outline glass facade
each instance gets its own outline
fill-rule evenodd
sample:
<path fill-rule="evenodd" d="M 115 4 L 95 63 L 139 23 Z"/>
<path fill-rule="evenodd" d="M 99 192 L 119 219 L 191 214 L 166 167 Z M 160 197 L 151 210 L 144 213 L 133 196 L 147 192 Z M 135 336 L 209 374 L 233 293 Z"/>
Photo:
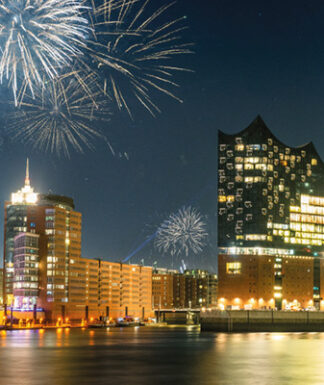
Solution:
<path fill-rule="evenodd" d="M 259 116 L 251 125 L 241 132 L 235 135 L 229 135 L 219 131 L 219 174 L 218 189 L 219 247 L 250 247 L 293 248 L 298 255 L 307 255 L 321 251 L 324 240 L 324 165 L 312 143 L 296 148 L 287 146 L 274 137 Z"/>
<path fill-rule="evenodd" d="M 219 131 L 218 166 L 218 243 L 220 255 L 237 256 L 262 256 L 273 256 L 272 274 L 273 283 L 271 297 L 279 309 L 283 300 L 283 285 L 287 285 L 290 278 L 282 278 L 285 274 L 284 259 L 291 256 L 298 259 L 311 257 L 314 261 L 312 269 L 313 279 L 313 300 L 318 308 L 320 301 L 324 302 L 320 294 L 321 290 L 320 267 L 324 249 L 324 164 L 312 143 L 299 147 L 287 146 L 274 136 L 259 116 L 247 128 L 236 134 L 230 135 Z M 226 276 L 239 276 L 242 266 L 239 267 L 239 262 L 224 260 Z M 252 279 L 254 269 L 258 269 L 256 264 L 246 276 L 247 280 Z M 257 281 L 252 285 L 259 286 L 264 284 Z M 308 265 L 305 275 L 311 271 Z"/>

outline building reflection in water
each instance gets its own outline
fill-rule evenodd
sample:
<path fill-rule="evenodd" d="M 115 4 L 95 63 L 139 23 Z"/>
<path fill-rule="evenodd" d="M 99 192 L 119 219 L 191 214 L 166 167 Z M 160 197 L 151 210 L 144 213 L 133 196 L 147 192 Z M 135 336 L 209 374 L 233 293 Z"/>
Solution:
<path fill-rule="evenodd" d="M 263 333 L 231 334 L 201 333 L 197 330 L 144 328 L 111 328 L 91 330 L 71 329 L 15 331 L 0 332 L 1 350 L 0 371 L 4 384 L 35 385 L 72 385 L 89 384 L 104 385 L 108 383 L 120 385 L 150 384 L 223 385 L 292 384 L 296 385 L 315 384 L 323 384 L 324 368 L 322 364 L 324 360 L 323 333 Z"/>

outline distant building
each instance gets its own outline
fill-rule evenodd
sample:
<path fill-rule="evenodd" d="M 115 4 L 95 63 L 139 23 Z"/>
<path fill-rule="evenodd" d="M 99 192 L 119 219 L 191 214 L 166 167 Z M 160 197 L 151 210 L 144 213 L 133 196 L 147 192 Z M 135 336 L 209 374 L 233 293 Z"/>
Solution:
<path fill-rule="evenodd" d="M 190 287 L 186 294 L 188 307 L 194 307 L 198 308 L 205 307 L 214 307 L 217 305 L 218 279 L 216 274 L 212 274 L 205 270 L 195 269 L 197 270 L 187 270 L 185 273 L 187 281 L 187 287 Z"/>
<path fill-rule="evenodd" d="M 208 272 L 204 270 L 188 270 L 183 273 L 174 270 L 160 269 L 156 269 L 153 271 L 152 282 L 152 287 L 153 309 L 191 308 L 214 307 L 217 305 L 217 275 Z"/>
<path fill-rule="evenodd" d="M 187 292 L 186 287 L 186 279 L 184 274 L 182 273 L 178 273 L 174 274 L 173 288 L 174 304 L 174 308 L 185 308 L 187 304 L 187 300 L 186 296 Z"/>
<path fill-rule="evenodd" d="M 153 308 L 158 309 L 170 309 L 174 307 L 173 283 L 174 279 L 174 275 L 175 271 L 171 270 L 163 269 L 157 269 L 159 270 L 154 270 L 152 278 L 152 302 Z"/>
<path fill-rule="evenodd" d="M 0 269 L 0 304 L 3 304 L 3 269 Z"/>
<path fill-rule="evenodd" d="M 259 116 L 247 128 L 236 134 L 230 135 L 219 131 L 218 190 L 219 294 L 221 307 L 252 308 L 278 308 L 314 306 L 324 308 L 324 287 L 322 283 L 324 271 L 323 249 L 324 245 L 324 164 L 312 143 L 296 148 L 285 145 L 274 136 Z"/>

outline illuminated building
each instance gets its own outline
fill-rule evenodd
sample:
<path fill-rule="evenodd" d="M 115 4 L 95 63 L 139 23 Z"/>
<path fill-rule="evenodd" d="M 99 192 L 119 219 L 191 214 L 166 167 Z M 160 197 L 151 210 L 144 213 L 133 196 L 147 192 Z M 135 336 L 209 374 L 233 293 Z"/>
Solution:
<path fill-rule="evenodd" d="M 6 305 L 25 310 L 32 310 L 35 306 L 44 310 L 47 320 L 68 319 L 81 319 L 105 317 L 115 318 L 128 316 L 142 318 L 146 318 L 152 315 L 152 268 L 148 267 L 108 262 L 97 259 L 81 258 L 81 240 L 82 218 L 81 213 L 75 211 L 73 200 L 68 197 L 50 194 L 36 194 L 30 185 L 28 161 L 27 162 L 25 185 L 22 189 L 12 195 L 10 201 L 5 203 L 5 243 L 4 247 L 5 293 Z"/>
<path fill-rule="evenodd" d="M 219 264 L 219 295 L 223 302 L 223 306 L 248 307 L 284 307 L 288 304 L 297 303 L 302 307 L 315 305 L 318 309 L 324 296 L 322 259 L 324 248 L 324 165 L 312 142 L 300 147 L 290 147 L 279 141 L 270 131 L 261 118 L 257 117 L 247 128 L 237 134 L 229 135 L 219 131 L 218 226 Z"/>
<path fill-rule="evenodd" d="M 14 275 L 13 284 L 14 304 L 15 308 L 28 309 L 32 309 L 34 305 L 37 305 L 39 294 L 39 247 L 38 243 L 39 235 L 31 233 L 20 233 L 14 239 Z"/>
<path fill-rule="evenodd" d="M 14 305 L 14 281 L 16 291 L 19 289 L 14 267 L 15 237 L 21 234 L 38 235 L 38 256 L 39 260 L 38 279 L 40 290 L 37 304 L 46 309 L 61 305 L 68 302 L 69 292 L 69 274 L 70 258 L 76 258 L 81 256 L 81 214 L 75 211 L 73 200 L 67 197 L 56 195 L 35 193 L 30 184 L 28 159 L 27 161 L 25 186 L 16 193 L 12 193 L 11 200 L 5 203 L 4 240 L 4 300 L 7 305 Z M 18 259 L 24 256 L 18 256 L 19 252 L 17 244 L 17 262 L 16 267 L 19 278 L 24 279 L 19 266 Z M 35 302 L 33 294 L 29 301 L 26 297 L 23 302 L 30 305 Z M 25 240 L 29 239 L 26 235 Z"/>
<path fill-rule="evenodd" d="M 148 267 L 103 261 L 99 259 L 75 258 L 70 260 L 69 279 L 69 301 L 65 305 L 53 307 L 52 318 L 68 315 L 70 319 L 79 319 L 105 317 L 114 319 L 127 316 L 135 318 L 146 318 L 152 315 L 152 268 Z"/>
<path fill-rule="evenodd" d="M 5 203 L 5 211 L 4 220 L 5 224 L 4 229 L 4 299 L 5 303 L 11 304 L 13 300 L 13 278 L 14 238 L 17 234 L 28 231 L 28 227 L 34 227 L 35 223 L 34 221 L 28 224 L 28 218 L 35 217 L 35 207 L 38 200 L 38 195 L 30 185 L 29 172 L 29 163 L 27 158 L 25 183 L 24 187 L 11 195 L 11 201 Z"/>

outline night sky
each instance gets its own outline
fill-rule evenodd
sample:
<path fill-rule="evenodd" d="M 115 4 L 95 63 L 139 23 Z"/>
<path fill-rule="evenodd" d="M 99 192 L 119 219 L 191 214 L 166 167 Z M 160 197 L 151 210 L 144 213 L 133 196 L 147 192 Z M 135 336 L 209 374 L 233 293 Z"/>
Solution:
<path fill-rule="evenodd" d="M 36 151 L 14 141 L 2 129 L 0 160 L 1 174 L 0 195 L 1 205 L 14 191 L 23 186 L 26 156 L 30 158 L 31 181 L 37 192 L 52 192 L 73 197 L 77 210 L 83 214 L 82 256 L 118 261 L 125 258 L 154 232 L 161 221 L 170 213 L 190 203 L 205 216 L 210 236 L 203 254 L 191 258 L 190 264 L 216 271 L 217 261 L 216 235 L 217 165 L 217 129 L 233 134 L 245 128 L 259 113 L 277 137 L 287 145 L 297 146 L 313 140 L 320 155 L 324 158 L 324 88 L 324 1 L 295 1 L 179 0 L 169 16 L 186 15 L 189 29 L 184 35 L 184 41 L 193 41 L 196 54 L 180 59 L 177 64 L 188 66 L 196 72 L 181 74 L 177 79 L 181 86 L 177 94 L 184 99 L 183 105 L 165 96 L 154 95 L 163 113 L 154 119 L 141 108 L 134 108 L 134 122 L 124 113 L 114 113 L 106 131 L 115 151 L 114 157 L 105 144 L 97 141 L 95 152 L 86 150 L 84 154 L 72 153 L 70 159 Z M 151 242 L 130 260 L 135 263 L 143 259 L 146 265 L 157 261 L 159 266 L 170 266 L 170 258 L 155 251 Z M 2 106 L 2 123 L 6 118 L 7 106 Z M 156 7 L 167 2 L 162 0 L 152 0 Z M 3 229 L 3 208 L 1 208 L 0 225 Z"/>

